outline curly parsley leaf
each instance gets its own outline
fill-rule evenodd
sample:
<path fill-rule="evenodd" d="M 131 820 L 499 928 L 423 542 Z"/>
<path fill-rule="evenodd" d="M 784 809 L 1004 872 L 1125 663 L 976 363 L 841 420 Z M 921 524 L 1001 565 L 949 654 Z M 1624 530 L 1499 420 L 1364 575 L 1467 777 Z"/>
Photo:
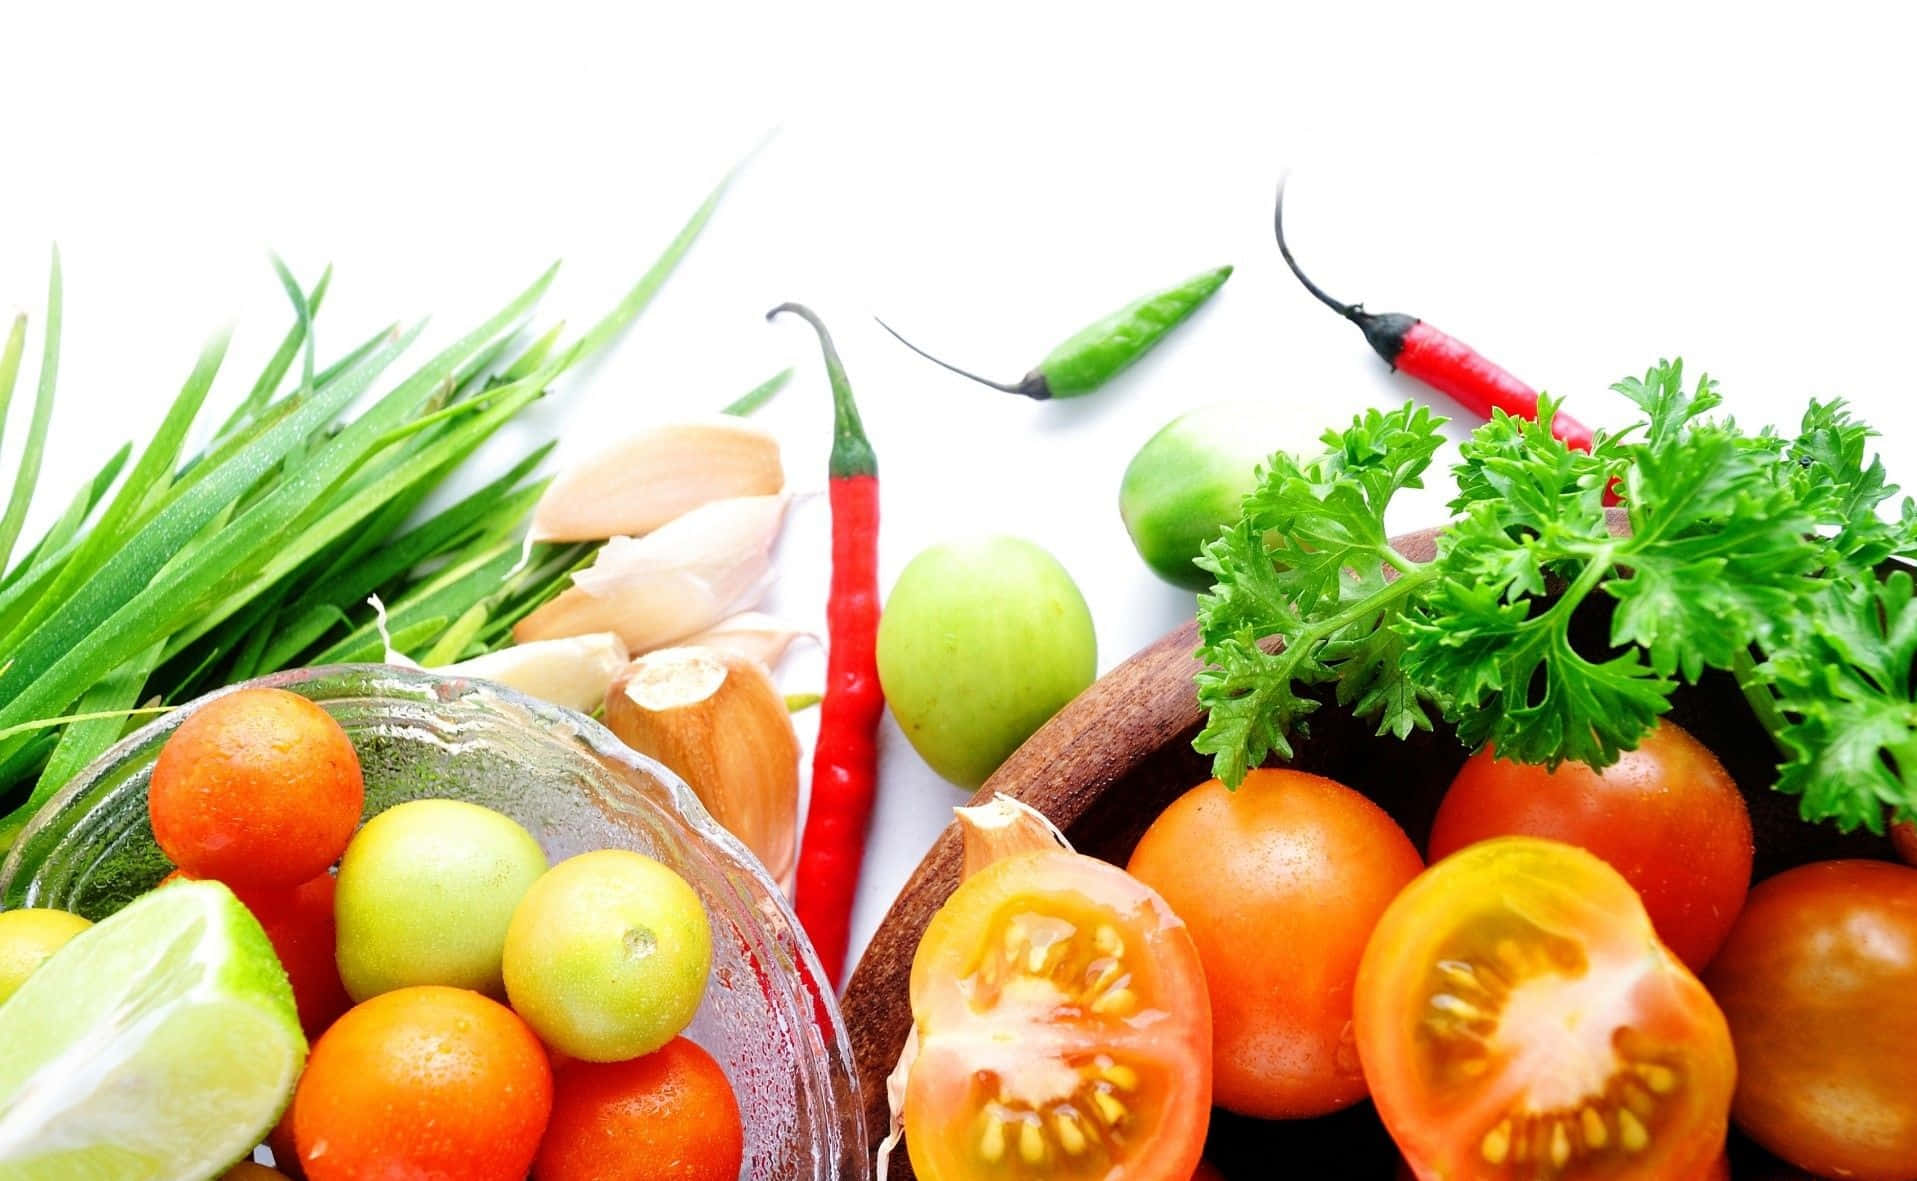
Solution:
<path fill-rule="evenodd" d="M 1795 641 L 1772 652 L 1765 669 L 1779 694 L 1778 706 L 1792 719 L 1777 736 L 1790 757 L 1780 772 L 1777 790 L 1801 796 L 1800 813 L 1808 820 L 1831 819 L 1846 831 L 1862 826 L 1881 833 L 1886 806 L 1903 818 L 1917 818 L 1917 608 L 1910 573 L 1901 570 L 1880 581 L 1871 579 L 1858 584 L 1827 583 L 1819 607 Z"/>
<path fill-rule="evenodd" d="M 1417 486 L 1442 442 L 1441 420 L 1422 407 L 1408 406 L 1392 412 L 1369 411 L 1344 430 L 1325 434 L 1326 452 L 1305 461 L 1280 452 L 1271 458 L 1258 487 L 1244 502 L 1243 519 L 1209 544 L 1198 564 L 1216 577 L 1214 592 L 1199 597 L 1200 656 L 1207 666 L 1197 677 L 1199 697 L 1210 717 L 1194 746 L 1214 756 L 1215 773 L 1233 785 L 1271 753 L 1291 757 L 1291 736 L 1306 731 L 1306 717 L 1320 705 L 1308 692 L 1315 686 L 1336 682 L 1340 699 L 1394 734 L 1431 724 L 1417 692 L 1398 672 L 1396 644 L 1375 634 L 1387 629 L 1423 574 L 1389 547 L 1383 516 L 1396 493 Z M 1383 572 L 1388 565 L 1400 574 L 1389 584 Z"/>
<path fill-rule="evenodd" d="M 1416 564 L 1389 550 L 1382 521 L 1393 494 L 1418 484 L 1437 447 L 1436 421 L 1417 408 L 1365 416 L 1325 438 L 1329 450 L 1308 462 L 1275 455 L 1237 525 L 1211 544 L 1202 562 L 1219 580 L 1202 602 L 1200 697 L 1211 717 L 1197 744 L 1228 783 L 1273 753 L 1286 758 L 1330 685 L 1339 703 L 1401 738 L 1440 712 L 1468 746 L 1495 745 L 1504 756 L 1553 765 L 1568 758 L 1606 766 L 1653 727 L 1677 686 L 1715 668 L 1732 670 L 1785 755 L 1779 789 L 1800 794 L 1805 817 L 1880 828 L 1883 809 L 1917 816 L 1917 606 L 1908 574 L 1878 581 L 1875 567 L 1888 557 L 1917 555 L 1917 504 L 1906 498 L 1894 518 L 1885 509 L 1897 490 L 1868 446 L 1873 433 L 1839 402 L 1811 402 L 1795 437 L 1711 417 L 1723 400 L 1709 377 L 1687 386 L 1680 362 L 1664 362 L 1613 387 L 1642 411 L 1641 422 L 1597 437 L 1590 453 L 1569 450 L 1538 423 L 1496 414 L 1461 447 L 1452 521 L 1440 532 L 1436 559 Z M 1581 605 L 1596 595 L 1613 601 L 1608 635 L 1572 625 Z M 1623 489 L 1629 529 L 1614 536 L 1602 499 L 1614 482 Z M 1540 417 L 1548 423 L 1557 405 L 1541 399 Z"/>

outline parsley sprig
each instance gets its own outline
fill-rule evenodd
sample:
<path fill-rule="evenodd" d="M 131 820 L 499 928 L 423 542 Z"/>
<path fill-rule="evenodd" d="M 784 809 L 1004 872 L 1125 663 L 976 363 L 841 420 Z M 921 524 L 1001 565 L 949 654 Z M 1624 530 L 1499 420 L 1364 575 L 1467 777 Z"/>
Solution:
<path fill-rule="evenodd" d="M 1540 424 L 1498 413 L 1465 443 L 1453 471 L 1459 491 L 1431 562 L 1414 562 L 1390 548 L 1383 519 L 1395 494 L 1419 486 L 1441 443 L 1440 420 L 1420 406 L 1365 414 L 1326 436 L 1318 457 L 1273 456 L 1235 524 L 1209 545 L 1200 563 L 1216 577 L 1213 592 L 1200 598 L 1200 699 L 1210 717 L 1196 744 L 1228 784 L 1273 754 L 1288 759 L 1325 694 L 1400 739 L 1442 717 L 1472 749 L 1490 744 L 1507 757 L 1550 765 L 1569 760 L 1607 766 L 1648 733 L 1678 687 L 1712 669 L 1731 670 L 1781 750 L 1779 789 L 1799 795 L 1805 818 L 1881 830 L 1885 811 L 1917 816 L 1917 592 L 1909 575 L 1877 576 L 1885 559 L 1917 552 L 1917 506 L 1907 498 L 1896 520 L 1880 512 L 1897 490 L 1867 446 L 1873 432 L 1838 402 L 1810 402 L 1795 437 L 1748 431 L 1712 413 L 1722 400 L 1708 377 L 1686 387 L 1681 362 L 1666 362 L 1613 387 L 1643 413 L 1636 426 L 1599 436 L 1591 452 L 1570 451 Z M 1572 617 L 1594 595 L 1613 603 L 1608 643 L 1575 638 Z M 1614 481 L 1624 497 L 1629 531 L 1613 534 L 1602 502 Z M 1539 418 L 1548 424 L 1556 406 L 1545 398 Z"/>

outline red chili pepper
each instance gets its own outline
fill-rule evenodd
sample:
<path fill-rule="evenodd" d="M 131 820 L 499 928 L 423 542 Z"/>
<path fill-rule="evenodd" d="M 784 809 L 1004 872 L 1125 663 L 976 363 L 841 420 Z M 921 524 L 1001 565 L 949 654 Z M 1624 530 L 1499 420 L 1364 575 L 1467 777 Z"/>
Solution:
<path fill-rule="evenodd" d="M 1360 328 L 1370 345 L 1388 364 L 1441 392 L 1483 420 L 1499 409 L 1513 416 L 1535 420 L 1538 408 L 1537 391 L 1459 340 L 1412 316 L 1394 313 L 1380 314 L 1366 311 L 1361 304 L 1347 304 L 1333 298 L 1308 278 L 1296 263 L 1285 240 L 1282 216 L 1284 188 L 1280 183 L 1274 223 L 1278 246 L 1289 269 L 1311 294 Z M 1593 439 L 1591 430 L 1560 409 L 1551 425 L 1553 435 L 1574 450 L 1590 451 Z M 1606 502 L 1616 503 L 1609 490 Z"/>
<path fill-rule="evenodd" d="M 842 978 L 849 940 L 849 922 L 876 790 L 877 730 L 884 703 L 876 663 L 876 639 L 880 608 L 877 569 L 879 495 L 875 455 L 865 434 L 843 366 L 823 322 L 803 305 L 785 303 L 768 313 L 768 320 L 788 311 L 809 321 L 819 337 L 835 405 L 835 434 L 829 461 L 829 495 L 832 523 L 832 571 L 828 610 L 828 664 L 813 766 L 811 796 L 796 869 L 794 905 L 834 989 Z"/>

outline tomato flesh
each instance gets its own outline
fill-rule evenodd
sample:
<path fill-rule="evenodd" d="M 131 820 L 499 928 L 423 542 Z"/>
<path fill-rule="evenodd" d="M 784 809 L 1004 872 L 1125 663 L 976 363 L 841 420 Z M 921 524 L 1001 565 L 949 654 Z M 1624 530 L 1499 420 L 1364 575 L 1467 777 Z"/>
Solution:
<path fill-rule="evenodd" d="M 1367 946 L 1357 977 L 1355 1019 L 1358 1050 L 1381 1118 L 1420 1179 L 1543 1180 L 1627 1177 L 1635 1181 L 1697 1181 L 1723 1150 L 1735 1070 L 1725 1019 L 1697 979 L 1658 941 L 1638 896 L 1615 870 L 1582 849 L 1538 838 L 1509 836 L 1472 845 L 1421 874 L 1387 909 Z"/>
<path fill-rule="evenodd" d="M 1694 971 L 1702 970 L 1724 940 L 1743 903 L 1750 880 L 1755 845 L 1747 806 L 1736 784 L 1711 752 L 1677 725 L 1662 720 L 1640 744 L 1602 772 L 1574 761 L 1555 768 L 1510 762 L 1486 749 L 1469 759 L 1448 790 L 1435 818 L 1427 852 L 1434 862 L 1471 843 L 1496 836 L 1526 835 L 1563 841 L 1592 852 L 1616 869 L 1637 891 L 1662 941 Z"/>
<path fill-rule="evenodd" d="M 913 1168 L 922 1181 L 980 1178 L 1125 1180 L 1188 1177 L 1200 1161 L 1210 1104 L 1210 1014 L 1198 955 L 1186 928 L 1155 893 L 1114 866 L 1062 850 L 1017 855 L 991 864 L 965 881 L 933 919 L 915 957 L 910 988 L 919 1051 L 908 1077 L 904 1105 L 906 1143 Z"/>
<path fill-rule="evenodd" d="M 1917 1176 L 1917 870 L 1884 861 L 1819 862 L 1787 871 L 1760 883 L 1706 978 L 1729 1019 L 1740 1064 L 1734 1118 L 1751 1137 L 1777 1155 L 1817 1175 L 1876 1181 L 1906 1181 Z"/>

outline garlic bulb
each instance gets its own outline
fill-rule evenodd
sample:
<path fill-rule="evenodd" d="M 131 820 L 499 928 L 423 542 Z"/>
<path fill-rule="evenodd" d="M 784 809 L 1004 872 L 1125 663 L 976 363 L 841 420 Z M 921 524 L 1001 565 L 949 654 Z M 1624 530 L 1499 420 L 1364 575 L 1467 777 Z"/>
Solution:
<path fill-rule="evenodd" d="M 717 500 L 775 494 L 785 486 L 778 444 L 768 432 L 735 416 L 715 417 L 654 426 L 618 442 L 555 477 L 533 511 L 530 534 L 532 542 L 597 540 L 648 533 L 700 506 Z"/>
<path fill-rule="evenodd" d="M 574 574 L 574 585 L 515 625 L 514 640 L 524 643 L 603 631 L 618 633 L 630 652 L 641 652 L 682 641 L 757 603 L 771 583 L 771 553 L 790 497 L 782 494 L 721 500 L 696 508 L 644 537 L 615 537 L 603 547 L 591 567 Z"/>
<path fill-rule="evenodd" d="M 761 663 L 733 652 L 710 648 L 674 647 L 646 653 L 623 669 L 605 699 L 607 728 L 633 749 L 655 758 L 683 778 L 717 821 L 760 857 L 770 875 L 790 893 L 796 858 L 800 744 L 781 695 Z"/>

